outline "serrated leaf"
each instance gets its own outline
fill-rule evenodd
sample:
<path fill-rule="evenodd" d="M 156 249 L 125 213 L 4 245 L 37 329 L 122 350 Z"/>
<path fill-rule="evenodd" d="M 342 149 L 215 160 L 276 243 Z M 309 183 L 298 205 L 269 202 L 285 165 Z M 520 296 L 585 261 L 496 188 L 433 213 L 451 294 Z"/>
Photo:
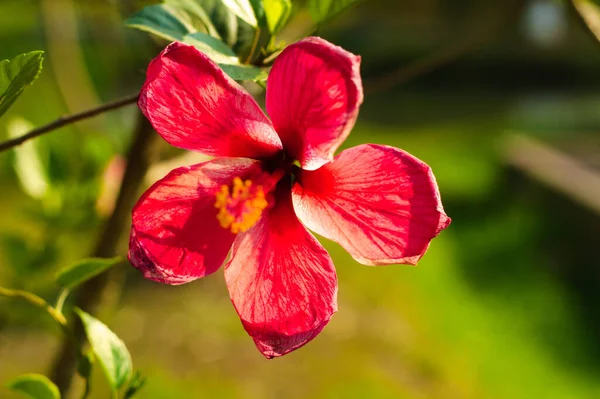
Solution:
<path fill-rule="evenodd" d="M 83 323 L 87 338 L 93 352 L 110 384 L 113 391 L 117 391 L 128 382 L 132 375 L 133 368 L 131 357 L 123 341 L 118 338 L 107 326 L 95 318 L 80 309 L 76 308 L 75 311 Z"/>
<path fill-rule="evenodd" d="M 11 60 L 6 60 L 0 61 L 0 116 L 2 116 L 16 100 L 26 87 L 33 83 L 38 77 L 42 70 L 43 56 L 43 51 L 32 51 L 32 52 L 21 54 Z"/>
<path fill-rule="evenodd" d="M 28 141 L 14 149 L 14 168 L 23 191 L 33 198 L 40 199 L 44 197 L 48 191 L 50 185 L 48 175 L 40 158 L 37 146 L 37 141 Z M 23 118 L 14 118 L 8 123 L 7 128 L 9 137 L 13 138 L 21 136 L 32 130 L 34 126 Z"/>
<path fill-rule="evenodd" d="M 600 42 L 600 1 L 584 0 L 570 0 L 573 7 L 579 15 L 582 21 L 585 25 L 588 31 Z"/>
<path fill-rule="evenodd" d="M 238 64 L 239 60 L 231 48 L 221 41 L 220 40 L 200 32 L 196 32 L 185 36 L 183 40 L 184 43 L 192 45 L 210 57 L 215 63 L 234 64 Z"/>
<path fill-rule="evenodd" d="M 107 270 L 122 261 L 122 257 L 116 257 L 114 258 L 88 258 L 80 261 L 59 271 L 56 277 L 57 283 L 63 287 L 69 289 L 71 289 L 85 282 Z"/>
<path fill-rule="evenodd" d="M 228 7 L 231 11 L 241 19 L 250 25 L 255 28 L 258 27 L 258 22 L 252 5 L 249 0 L 222 0 L 222 3 Z"/>
<path fill-rule="evenodd" d="M 170 41 L 182 41 L 186 34 L 194 33 L 195 30 L 183 22 L 168 5 L 160 4 L 146 7 L 125 20 L 125 25 L 134 28 L 145 31 Z"/>
<path fill-rule="evenodd" d="M 318 24 L 320 24 L 332 18 L 354 4 L 359 2 L 361 0 L 309 0 L 308 6 L 310 15 L 314 21 Z"/>
<path fill-rule="evenodd" d="M 32 399 L 60 399 L 61 395 L 56 385 L 46 377 L 41 374 L 26 374 L 18 377 L 8 383 L 7 387 L 12 390 L 20 393 Z"/>
<path fill-rule="evenodd" d="M 268 73 L 264 70 L 260 68 L 254 66 L 246 65 L 237 65 L 219 64 L 223 71 L 233 79 L 239 81 L 247 80 L 258 81 L 263 81 L 267 79 Z"/>
<path fill-rule="evenodd" d="M 292 9 L 292 5 L 290 0 L 264 0 L 263 2 L 264 10 L 268 27 L 271 34 L 275 34 L 279 32 L 285 25 L 291 14 Z"/>

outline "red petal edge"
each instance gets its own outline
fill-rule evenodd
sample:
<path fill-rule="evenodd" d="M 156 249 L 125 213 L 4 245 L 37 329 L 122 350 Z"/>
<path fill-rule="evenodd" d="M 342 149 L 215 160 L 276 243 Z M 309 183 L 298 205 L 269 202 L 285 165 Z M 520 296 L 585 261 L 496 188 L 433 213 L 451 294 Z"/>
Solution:
<path fill-rule="evenodd" d="M 363 92 L 360 74 L 360 58 L 320 38 L 310 37 L 289 46 L 278 56 L 268 77 L 266 99 L 266 107 L 285 149 L 291 156 L 300 161 L 303 168 L 313 170 L 332 160 L 336 150 L 349 134 L 357 118 L 359 107 L 363 100 Z"/>
<path fill-rule="evenodd" d="M 337 310 L 337 278 L 331 258 L 319 243 L 299 222 L 293 211 L 288 187 L 285 191 L 278 188 L 276 205 L 267 212 L 251 230 L 238 236 L 233 246 L 232 258 L 225 268 L 225 276 L 231 299 L 245 329 L 254 340 L 257 347 L 266 358 L 278 357 L 297 349 L 316 337 Z"/>
<path fill-rule="evenodd" d="M 175 42 L 165 48 L 149 65 L 146 80 L 141 90 L 138 105 L 155 129 L 166 141 L 175 146 L 215 156 L 262 158 L 272 155 L 281 149 L 281 142 L 268 119 L 251 95 L 229 77 L 212 61 L 193 46 Z"/>
<path fill-rule="evenodd" d="M 139 269 L 146 278 L 162 283 L 174 285 L 186 283 L 214 272 L 223 264 L 235 237 L 229 230 L 221 227 L 217 220 L 217 210 L 214 206 L 216 193 L 223 184 L 230 184 L 234 177 L 239 176 L 243 179 L 262 174 L 261 162 L 240 158 L 219 158 L 201 164 L 175 169 L 148 189 L 135 206 L 133 210 L 133 219 L 128 257 L 133 266 Z"/>
<path fill-rule="evenodd" d="M 342 245 L 358 262 L 369 265 L 406 264 L 415 265 L 427 250 L 431 240 L 450 224 L 450 220 L 444 212 L 435 178 L 429 166 L 406 152 L 392 147 L 377 145 L 362 145 L 344 151 L 332 162 L 315 171 L 302 171 L 293 189 L 294 208 L 300 220 L 311 230 Z"/>

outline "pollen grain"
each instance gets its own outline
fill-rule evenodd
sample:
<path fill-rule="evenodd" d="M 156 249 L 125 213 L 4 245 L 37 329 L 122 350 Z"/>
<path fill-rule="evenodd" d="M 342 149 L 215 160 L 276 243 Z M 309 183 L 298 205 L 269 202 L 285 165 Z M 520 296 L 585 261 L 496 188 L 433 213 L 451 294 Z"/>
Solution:
<path fill-rule="evenodd" d="M 268 205 L 262 186 L 259 185 L 253 186 L 251 179 L 243 181 L 240 177 L 233 178 L 232 186 L 226 185 L 222 185 L 220 189 L 215 196 L 216 200 L 214 205 L 219 211 L 216 217 L 222 227 L 230 230 L 235 234 L 246 231 L 254 225 L 259 219 L 263 211 Z"/>

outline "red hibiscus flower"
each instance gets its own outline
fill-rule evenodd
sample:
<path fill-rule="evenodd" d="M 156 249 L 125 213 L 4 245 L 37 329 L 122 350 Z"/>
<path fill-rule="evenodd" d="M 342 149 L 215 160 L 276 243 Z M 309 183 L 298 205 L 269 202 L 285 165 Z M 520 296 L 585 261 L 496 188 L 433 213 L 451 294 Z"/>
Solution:
<path fill-rule="evenodd" d="M 283 355 L 307 343 L 321 331 L 337 309 L 337 281 L 335 269 L 328 254 L 306 227 L 340 244 L 360 263 L 374 265 L 401 263 L 414 265 L 423 256 L 431 240 L 451 222 L 443 210 L 434 176 L 426 164 L 400 149 L 379 145 L 362 145 L 343 151 L 334 159 L 333 154 L 352 129 L 363 97 L 359 68 L 360 58 L 320 38 L 307 38 L 286 48 L 277 58 L 269 75 L 266 102 L 270 121 L 252 97 L 207 57 L 192 46 L 172 42 L 149 66 L 146 81 L 141 91 L 139 106 L 159 134 L 172 145 L 214 156 L 211 161 L 174 170 L 148 190 L 134 207 L 129 252 L 129 261 L 149 279 L 168 284 L 182 284 L 215 272 L 223 263 L 232 247 L 231 257 L 225 268 L 225 277 L 231 299 L 245 329 L 267 359 Z"/>

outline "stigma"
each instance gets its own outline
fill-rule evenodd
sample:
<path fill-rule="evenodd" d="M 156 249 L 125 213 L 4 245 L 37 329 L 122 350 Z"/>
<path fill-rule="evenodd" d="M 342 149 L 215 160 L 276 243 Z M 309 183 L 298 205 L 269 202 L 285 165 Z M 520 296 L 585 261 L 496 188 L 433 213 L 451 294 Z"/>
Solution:
<path fill-rule="evenodd" d="M 268 205 L 262 186 L 259 185 L 253 186 L 251 179 L 243 181 L 240 177 L 235 177 L 230 190 L 229 185 L 222 185 L 220 189 L 215 195 L 216 201 L 214 205 L 219 211 L 216 217 L 220 225 L 235 234 L 246 231 L 252 227 L 259 219 L 263 211 Z"/>

